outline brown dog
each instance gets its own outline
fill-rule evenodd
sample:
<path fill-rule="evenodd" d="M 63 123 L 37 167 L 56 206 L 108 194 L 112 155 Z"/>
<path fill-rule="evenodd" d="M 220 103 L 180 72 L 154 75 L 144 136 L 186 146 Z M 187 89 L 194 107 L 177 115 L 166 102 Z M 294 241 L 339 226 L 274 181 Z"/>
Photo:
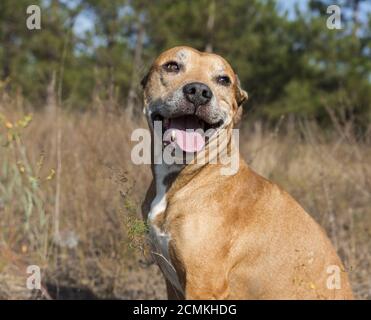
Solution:
<path fill-rule="evenodd" d="M 147 76 L 143 79 L 145 112 L 154 138 L 154 121 L 162 121 L 162 129 L 167 131 L 163 139 L 163 151 L 170 146 L 180 151 L 183 162 L 186 154 L 196 155 L 190 163 L 176 164 L 159 163 L 152 166 L 154 178 L 143 205 L 143 213 L 149 224 L 153 248 L 153 255 L 166 278 L 169 298 L 204 299 L 352 299 L 352 293 L 346 273 L 330 241 L 319 226 L 289 194 L 251 170 L 239 156 L 237 146 L 232 137 L 232 129 L 241 116 L 241 105 L 248 95 L 240 87 L 237 77 L 228 63 L 222 58 L 214 54 L 200 52 L 188 47 L 176 47 L 161 54 L 153 64 Z M 214 161 L 223 153 L 219 160 L 237 159 L 238 168 L 229 174 L 224 172 L 226 161 Z M 214 133 L 209 136 L 197 133 L 195 129 L 210 130 Z M 209 156 L 208 161 L 197 163 L 200 156 Z"/>

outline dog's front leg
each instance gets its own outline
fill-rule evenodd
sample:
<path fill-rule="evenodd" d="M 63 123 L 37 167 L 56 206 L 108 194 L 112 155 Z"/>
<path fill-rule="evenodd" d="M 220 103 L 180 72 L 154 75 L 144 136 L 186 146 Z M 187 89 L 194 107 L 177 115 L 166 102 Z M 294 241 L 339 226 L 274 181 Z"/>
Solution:
<path fill-rule="evenodd" d="M 211 270 L 207 270 L 203 272 L 199 270 L 195 270 L 195 274 L 191 272 L 187 273 L 187 278 L 185 292 L 185 298 L 188 300 L 223 300 L 229 298 L 229 288 L 227 280 L 224 273 L 222 274 Z"/>

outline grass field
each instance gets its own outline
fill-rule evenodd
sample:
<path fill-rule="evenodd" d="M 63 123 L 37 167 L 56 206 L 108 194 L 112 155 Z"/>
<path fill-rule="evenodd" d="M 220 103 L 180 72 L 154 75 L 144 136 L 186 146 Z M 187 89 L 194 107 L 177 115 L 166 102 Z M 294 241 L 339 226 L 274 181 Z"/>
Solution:
<path fill-rule="evenodd" d="M 131 143 L 130 138 L 131 131 L 138 126 L 145 127 L 145 123 L 139 120 L 135 125 L 123 112 L 103 112 L 101 107 L 89 113 L 67 112 L 29 112 L 16 106 L 15 101 L 4 101 L 0 106 L 0 298 L 83 298 L 144 299 L 165 298 L 165 285 L 157 267 L 150 262 L 145 254 L 145 226 L 140 219 L 140 205 L 151 177 L 149 167 L 133 165 L 130 160 Z M 369 135 L 356 139 L 351 124 L 342 122 L 334 116 L 334 130 L 325 132 L 315 123 L 307 121 L 283 121 L 274 128 L 269 129 L 259 122 L 245 121 L 240 133 L 240 150 L 253 169 L 282 186 L 293 195 L 326 230 L 349 272 L 352 285 L 357 298 L 371 299 L 371 140 Z M 43 293 L 26 290 L 26 267 L 32 264 L 40 266 L 42 273 Z"/>

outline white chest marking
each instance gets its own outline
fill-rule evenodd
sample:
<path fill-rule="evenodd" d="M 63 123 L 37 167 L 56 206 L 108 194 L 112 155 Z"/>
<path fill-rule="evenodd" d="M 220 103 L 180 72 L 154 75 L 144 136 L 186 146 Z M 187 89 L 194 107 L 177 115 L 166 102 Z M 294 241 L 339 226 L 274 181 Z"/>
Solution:
<path fill-rule="evenodd" d="M 181 292 L 183 291 L 181 286 L 175 269 L 171 262 L 169 254 L 169 242 L 171 238 L 170 233 L 161 231 L 153 222 L 157 216 L 165 211 L 167 206 L 166 195 L 166 191 L 167 187 L 164 183 L 164 179 L 168 174 L 176 172 L 180 170 L 178 166 L 174 165 L 170 166 L 165 164 L 155 165 L 156 195 L 151 204 L 151 208 L 148 217 L 148 221 L 150 228 L 150 232 L 153 248 L 153 253 L 157 262 L 168 281 L 170 281 L 174 287 Z"/>

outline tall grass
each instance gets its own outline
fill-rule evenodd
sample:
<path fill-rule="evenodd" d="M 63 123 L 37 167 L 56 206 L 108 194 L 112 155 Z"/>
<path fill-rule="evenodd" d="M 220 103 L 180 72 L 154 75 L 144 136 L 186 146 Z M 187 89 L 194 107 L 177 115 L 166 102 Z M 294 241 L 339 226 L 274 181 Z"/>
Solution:
<path fill-rule="evenodd" d="M 1 120 L 0 129 L 0 296 L 8 298 L 35 297 L 25 289 L 25 267 L 30 264 L 40 264 L 46 297 L 65 298 L 165 298 L 165 286 L 157 267 L 142 259 L 143 234 L 147 228 L 140 220 L 140 205 L 151 178 L 149 167 L 135 166 L 130 159 L 131 144 L 130 137 L 133 128 L 146 126 L 143 122 L 132 123 L 122 112 L 107 113 L 98 108 L 89 113 L 60 112 L 58 118 L 42 112 L 33 114 L 32 119 L 20 109 L 12 106 L 13 101 L 0 105 Z M 310 121 L 287 124 L 284 119 L 278 128 L 271 129 L 258 122 L 245 124 L 241 130 L 241 152 L 253 169 L 284 187 L 304 206 L 327 231 L 350 273 L 351 281 L 357 297 L 370 299 L 371 295 L 370 270 L 371 196 L 371 144 L 367 137 L 357 139 L 349 134 L 345 137 L 335 130 L 326 132 Z M 58 238 L 55 237 L 56 219 L 58 219 Z M 58 217 L 55 210 L 57 198 L 59 202 Z"/>

